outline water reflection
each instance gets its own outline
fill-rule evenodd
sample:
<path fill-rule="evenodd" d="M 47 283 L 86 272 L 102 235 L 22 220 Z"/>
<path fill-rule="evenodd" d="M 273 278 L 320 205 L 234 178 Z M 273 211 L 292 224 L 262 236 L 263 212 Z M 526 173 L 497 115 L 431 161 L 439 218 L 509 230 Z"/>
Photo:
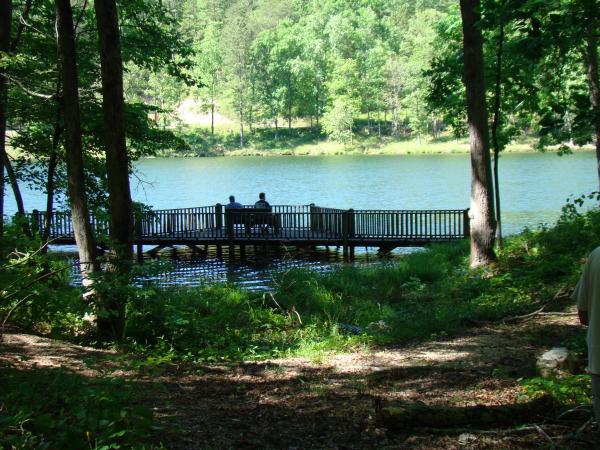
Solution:
<path fill-rule="evenodd" d="M 297 268 L 309 269 L 319 272 L 327 272 L 346 265 L 365 267 L 372 267 L 391 264 L 404 254 L 420 250 L 408 248 L 395 250 L 390 256 L 382 257 L 372 249 L 357 249 L 356 259 L 351 262 L 344 262 L 342 252 L 334 247 L 319 247 L 314 249 L 280 248 L 247 246 L 244 256 L 240 254 L 238 246 L 230 255 L 227 245 L 219 255 L 215 246 L 209 246 L 206 252 L 193 252 L 185 246 L 161 250 L 156 258 L 152 258 L 146 252 L 143 265 L 136 268 L 136 284 L 140 285 L 149 282 L 162 287 L 175 286 L 196 286 L 212 283 L 234 283 L 248 290 L 258 290 L 272 287 L 275 274 Z M 82 283 L 75 254 L 70 254 L 73 258 L 73 274 L 76 285 Z"/>

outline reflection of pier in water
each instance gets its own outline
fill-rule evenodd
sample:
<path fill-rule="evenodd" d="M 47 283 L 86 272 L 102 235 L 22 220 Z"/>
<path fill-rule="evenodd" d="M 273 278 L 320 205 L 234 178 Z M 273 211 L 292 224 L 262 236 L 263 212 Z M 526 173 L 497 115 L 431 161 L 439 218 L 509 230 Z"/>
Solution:
<path fill-rule="evenodd" d="M 469 223 L 468 210 L 348 210 L 320 207 L 313 204 L 296 206 L 278 205 L 262 210 L 249 206 L 242 209 L 226 209 L 220 204 L 212 206 L 166 210 L 146 211 L 136 214 L 134 240 L 140 255 L 143 245 L 155 245 L 154 252 L 161 248 L 184 244 L 194 251 L 206 252 L 207 246 L 215 246 L 219 254 L 226 245 L 232 251 L 237 246 L 241 255 L 245 253 L 246 246 L 291 246 L 300 247 L 333 246 L 342 247 L 344 258 L 353 257 L 355 247 L 376 247 L 382 253 L 387 253 L 398 247 L 417 247 L 436 242 L 446 242 L 469 237 Z M 74 240 L 70 212 L 52 212 L 50 235 L 54 245 L 74 244 Z M 110 233 L 108 221 L 92 216 L 92 224 L 99 241 Z M 30 215 L 32 223 L 41 230 L 43 226 L 44 213 L 36 211 Z"/>

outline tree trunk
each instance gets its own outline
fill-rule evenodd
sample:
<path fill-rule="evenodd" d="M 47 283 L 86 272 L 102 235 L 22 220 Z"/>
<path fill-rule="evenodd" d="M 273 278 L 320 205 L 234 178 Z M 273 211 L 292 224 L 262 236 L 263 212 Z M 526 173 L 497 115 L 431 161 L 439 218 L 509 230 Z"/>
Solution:
<path fill-rule="evenodd" d="M 416 103 L 417 109 L 417 118 L 418 136 L 418 144 L 420 147 L 421 143 L 421 131 L 420 116 L 419 103 L 417 99 L 417 105 Z"/>
<path fill-rule="evenodd" d="M 275 125 L 275 140 L 278 140 L 279 136 L 278 119 L 276 115 L 274 123 Z"/>
<path fill-rule="evenodd" d="M 502 75 L 502 58 L 504 39 L 504 23 L 502 18 L 500 18 L 499 35 L 496 54 L 496 62 L 495 85 L 492 131 L 493 152 L 494 156 L 493 161 L 493 173 L 495 201 L 496 225 L 496 234 L 497 246 L 501 249 L 503 244 L 502 237 L 502 228 L 499 181 L 499 160 L 500 146 L 498 138 L 498 131 L 500 124 L 501 85 Z"/>
<path fill-rule="evenodd" d="M 60 129 L 55 125 L 53 140 L 48 167 L 46 187 L 46 195 L 47 199 L 46 204 L 46 209 L 44 221 L 44 226 L 42 236 L 42 240 L 44 244 L 43 252 L 46 253 L 49 242 L 52 220 L 52 216 L 54 200 L 55 184 L 55 175 L 58 159 L 57 148 L 54 143 L 58 140 L 61 133 Z"/>
<path fill-rule="evenodd" d="M 590 30 L 590 34 L 586 39 L 586 51 L 587 73 L 593 117 L 593 122 L 595 134 L 595 144 L 597 163 L 597 171 L 600 184 L 600 89 L 598 67 L 597 36 L 591 34 L 593 30 Z"/>
<path fill-rule="evenodd" d="M 472 177 L 471 182 L 471 223 L 470 227 L 471 253 L 470 263 L 473 268 L 488 264 L 495 259 L 494 248 L 494 231 L 495 225 L 493 203 L 492 181 L 490 159 L 487 113 L 485 97 L 483 54 L 483 44 L 480 26 L 480 0 L 460 0 L 464 45 L 464 79 L 467 101 L 467 115 L 470 140 Z"/>
<path fill-rule="evenodd" d="M 2 156 L 3 158 L 4 167 L 6 170 L 7 176 L 11 185 L 15 199 L 17 207 L 18 214 L 22 216 L 25 214 L 24 202 L 22 196 L 18 182 L 17 177 L 11 162 L 5 149 Z"/>
<path fill-rule="evenodd" d="M 55 184 L 55 174 L 58 161 L 58 148 L 64 128 L 61 124 L 62 114 L 62 104 L 63 100 L 60 95 L 62 87 L 61 74 L 60 69 L 55 91 L 57 100 L 56 109 L 55 122 L 53 128 L 53 135 L 48 166 L 48 170 L 46 188 L 46 197 L 47 195 L 46 209 L 42 239 L 44 246 L 43 251 L 46 252 L 50 235 L 52 220 L 52 216 L 54 200 Z M 60 45 L 57 40 L 57 55 L 59 60 L 61 60 Z"/>
<path fill-rule="evenodd" d="M 550 396 L 543 396 L 525 403 L 502 404 L 491 406 L 486 405 L 464 406 L 426 405 L 422 403 L 411 403 L 399 400 L 381 400 L 376 403 L 376 420 L 378 424 L 393 430 L 406 432 L 414 428 L 455 429 L 461 427 L 495 427 L 519 424 L 530 421 L 538 416 L 545 416 L 555 405 Z"/>
<path fill-rule="evenodd" d="M 292 83 L 290 78 L 288 81 L 288 130 L 291 130 L 292 124 Z"/>
<path fill-rule="evenodd" d="M 372 130 L 371 121 L 371 112 L 369 108 L 367 112 L 368 120 L 367 128 L 368 132 L 368 135 L 370 135 Z"/>
<path fill-rule="evenodd" d="M 68 190 L 72 216 L 73 229 L 76 243 L 78 248 L 82 277 L 84 286 L 90 286 L 92 282 L 91 274 L 99 271 L 96 255 L 96 249 L 95 240 L 90 222 L 85 185 L 83 162 L 82 138 L 79 103 L 75 40 L 71 5 L 69 0 L 55 0 L 58 22 L 58 35 L 63 92 L 64 110 L 65 138 Z M 57 146 L 61 128 L 57 127 L 55 131 L 53 146 Z M 56 167 L 56 153 L 53 147 L 53 156 L 54 160 L 52 166 Z M 50 203 L 49 209 L 53 208 Z"/>
<path fill-rule="evenodd" d="M 239 110 L 240 130 L 240 148 L 244 148 L 244 136 L 243 117 L 244 117 L 243 112 L 243 101 L 242 97 L 240 97 L 239 106 Z"/>
<path fill-rule="evenodd" d="M 8 86 L 6 78 L 4 76 L 4 69 L 0 66 L 0 236 L 2 235 L 4 224 L 4 194 L 5 190 L 4 175 L 4 169 L 6 157 L 6 145 Z M 0 2 L 0 51 L 7 53 L 10 51 L 10 42 L 12 15 L 12 0 L 5 0 Z"/>
<path fill-rule="evenodd" d="M 133 216 L 129 180 L 129 167 L 125 135 L 124 114 L 123 71 L 117 10 L 115 0 L 96 0 L 94 4 L 99 37 L 103 101 L 103 109 L 110 218 L 111 254 L 111 262 L 107 268 L 108 273 L 118 275 L 120 280 L 125 281 L 131 269 L 133 253 Z M 99 319 L 99 330 L 102 337 L 122 338 L 124 331 L 126 298 L 116 295 L 103 303 L 109 315 Z"/>
<path fill-rule="evenodd" d="M 4 194 L 5 190 L 4 181 L 4 170 L 6 170 L 13 192 L 17 206 L 18 215 L 25 215 L 25 210 L 23 200 L 16 175 L 6 151 L 7 115 L 8 91 L 8 84 L 6 79 L 3 75 L 5 70 L 0 67 L 0 173 L 1 177 L 0 186 L 0 192 L 2 195 L 0 214 L 0 230 L 3 229 L 4 201 Z M 12 16 L 12 0 L 0 1 L 0 51 L 8 53 L 12 51 L 10 39 Z M 29 229 L 26 225 L 23 231 L 28 235 L 30 235 Z"/>
<path fill-rule="evenodd" d="M 211 137 L 214 137 L 214 111 L 215 113 L 214 97 L 211 102 Z"/>

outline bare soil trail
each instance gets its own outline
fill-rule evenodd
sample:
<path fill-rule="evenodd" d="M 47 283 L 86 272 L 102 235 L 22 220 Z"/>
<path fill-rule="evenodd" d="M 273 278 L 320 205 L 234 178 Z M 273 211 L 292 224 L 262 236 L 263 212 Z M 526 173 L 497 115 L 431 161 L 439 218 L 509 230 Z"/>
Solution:
<path fill-rule="evenodd" d="M 524 321 L 476 328 L 459 336 L 397 347 L 333 355 L 320 362 L 294 358 L 235 364 L 218 364 L 186 366 L 169 366 L 155 370 L 123 369 L 123 355 L 9 331 L 0 350 L 0 365 L 8 364 L 23 369 L 37 367 L 59 367 L 91 377 L 109 375 L 125 377 L 140 387 L 140 394 L 165 427 L 157 438 L 169 449 L 260 448 L 311 449 L 316 448 L 339 449 L 388 448 L 441 449 L 600 448 L 600 439 L 587 429 L 576 436 L 572 434 L 585 420 L 558 423 L 541 421 L 537 417 L 526 429 L 458 430 L 421 429 L 398 433 L 380 427 L 375 420 L 375 405 L 379 399 L 399 399 L 423 402 L 428 405 L 458 406 L 511 404 L 516 401 L 522 392 L 518 378 L 535 376 L 535 357 L 576 333 L 579 327 L 576 317 L 572 315 L 537 316 Z"/>

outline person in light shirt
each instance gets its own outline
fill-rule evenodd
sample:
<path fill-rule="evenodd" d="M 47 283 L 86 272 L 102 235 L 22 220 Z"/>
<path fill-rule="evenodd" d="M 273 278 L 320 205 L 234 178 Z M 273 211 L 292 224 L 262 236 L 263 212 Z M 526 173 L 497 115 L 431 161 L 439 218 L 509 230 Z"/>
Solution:
<path fill-rule="evenodd" d="M 593 406 L 596 419 L 596 425 L 600 420 L 600 247 L 598 247 L 590 253 L 584 266 L 582 274 L 571 297 L 576 301 L 578 313 L 581 324 L 588 326 L 587 335 L 588 357 L 588 371 L 591 376 L 592 386 L 592 394 Z"/>

